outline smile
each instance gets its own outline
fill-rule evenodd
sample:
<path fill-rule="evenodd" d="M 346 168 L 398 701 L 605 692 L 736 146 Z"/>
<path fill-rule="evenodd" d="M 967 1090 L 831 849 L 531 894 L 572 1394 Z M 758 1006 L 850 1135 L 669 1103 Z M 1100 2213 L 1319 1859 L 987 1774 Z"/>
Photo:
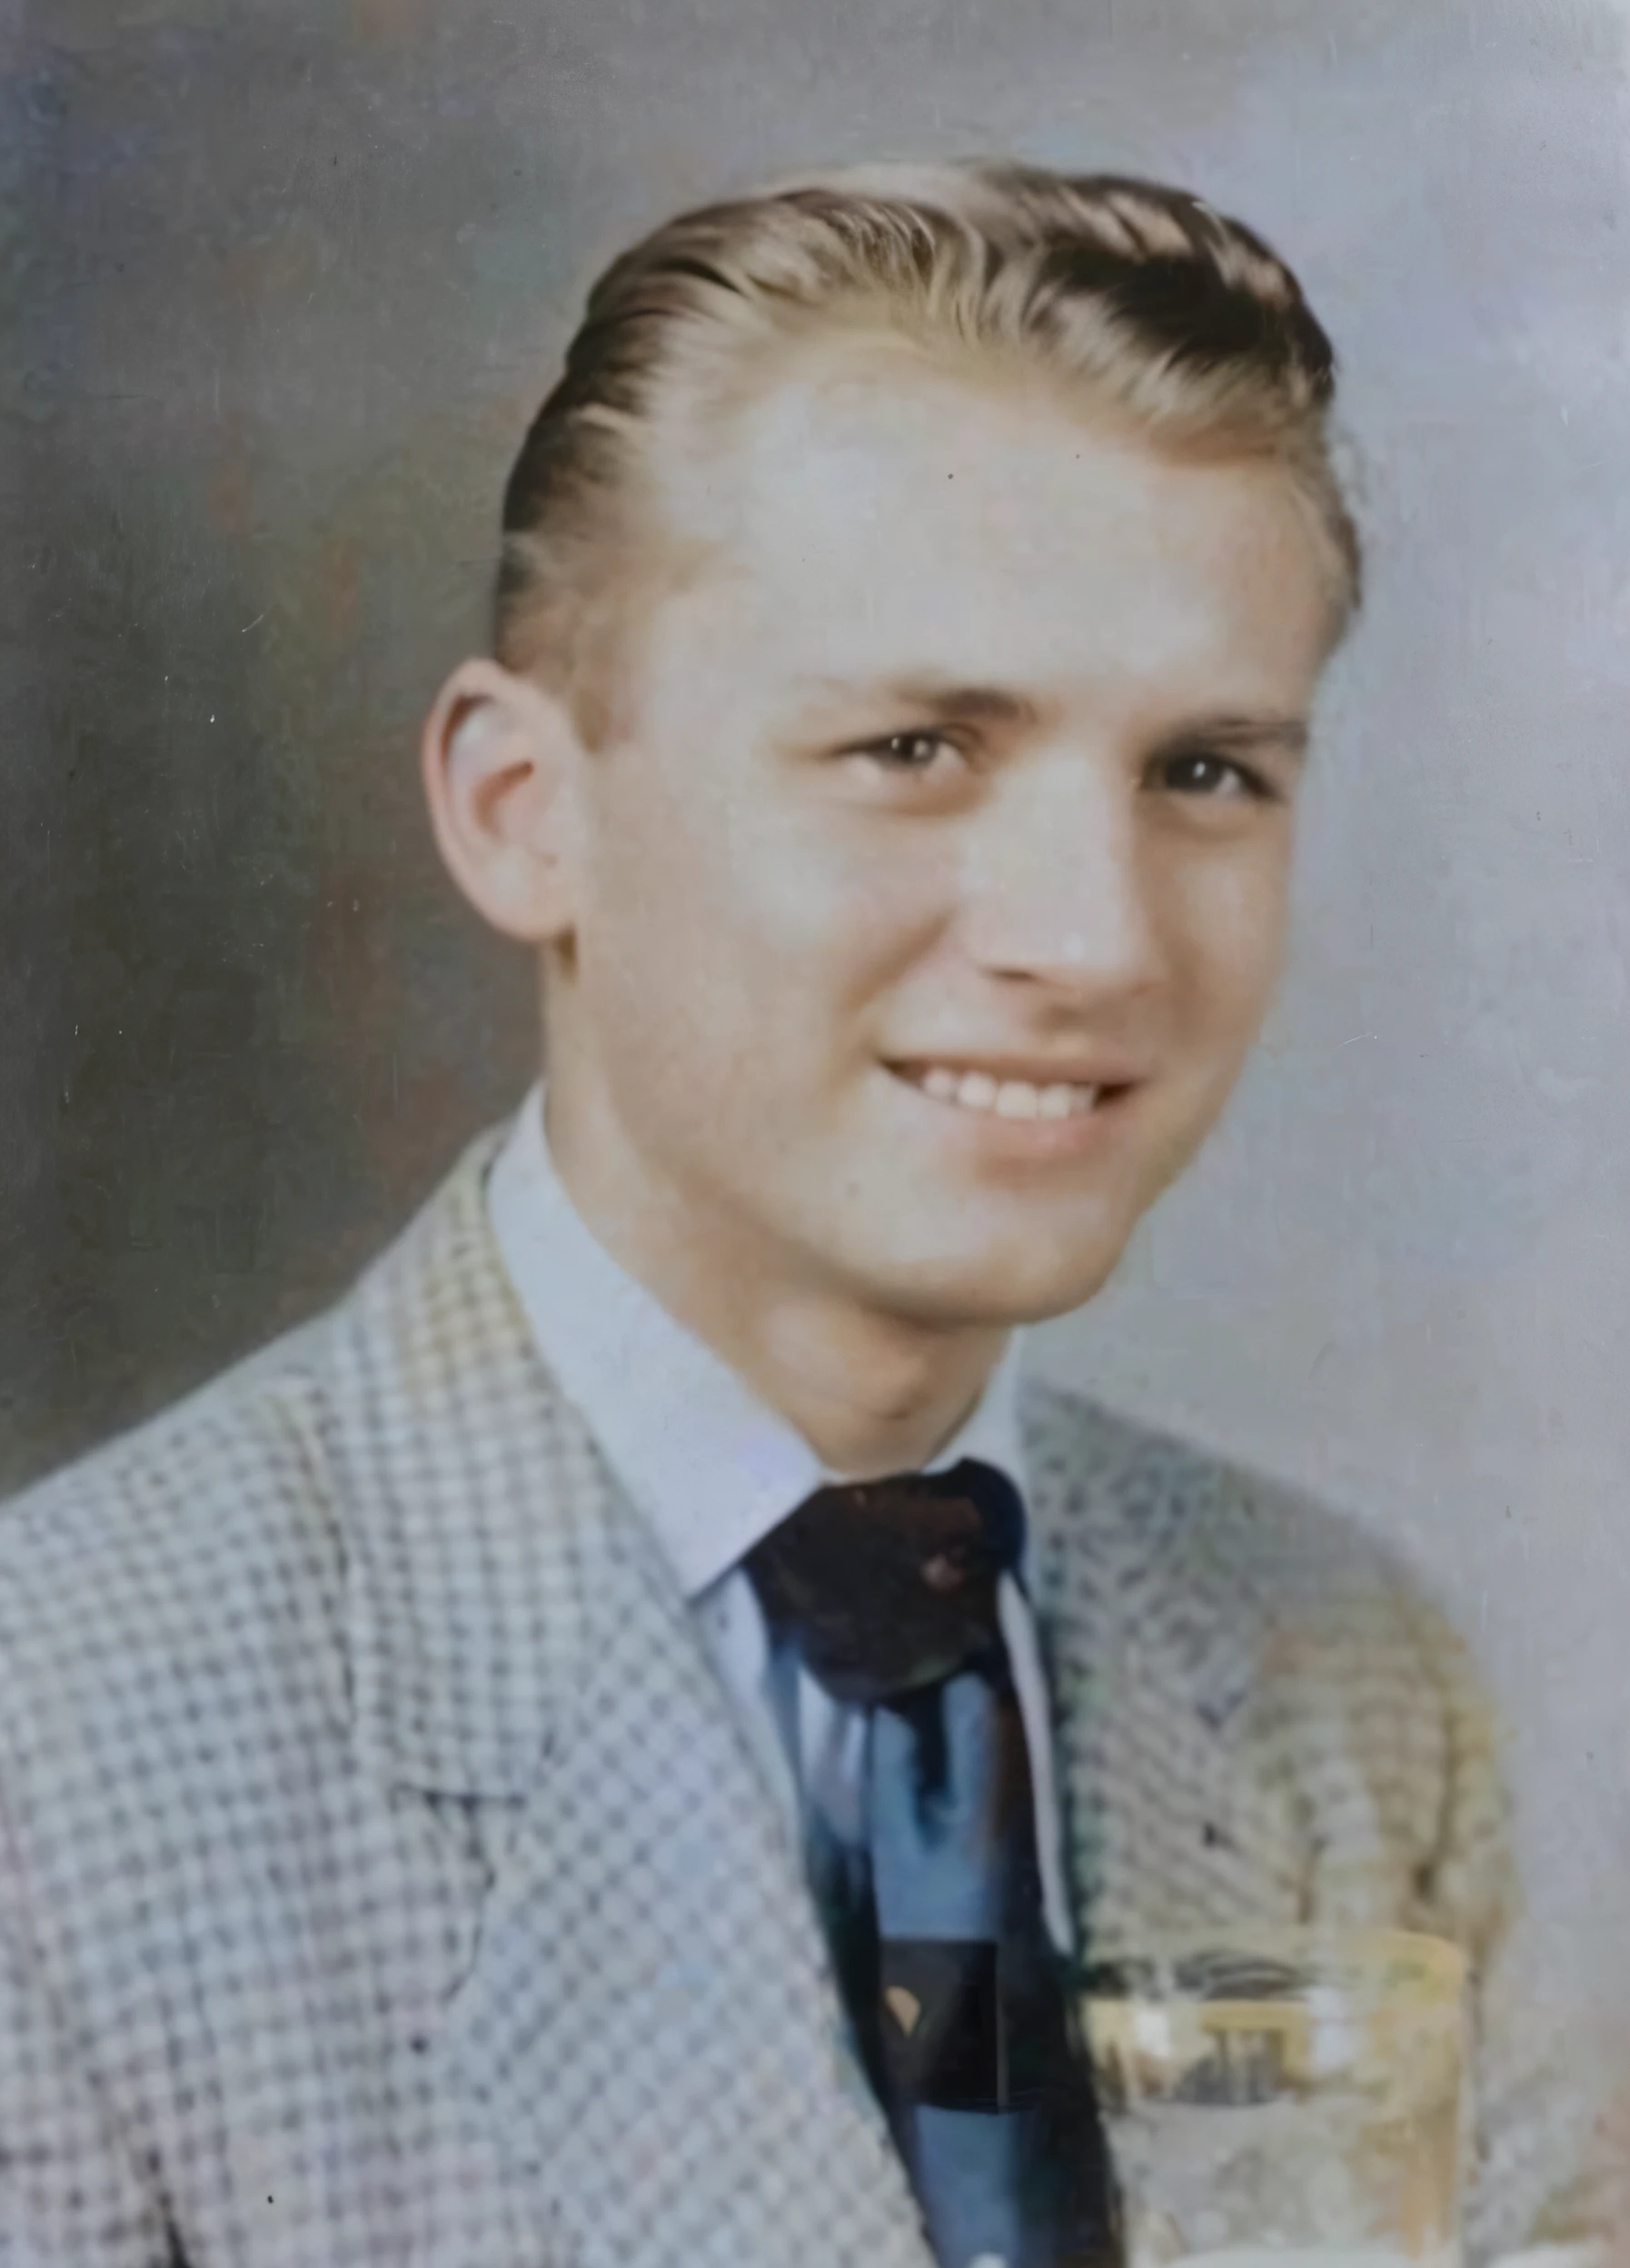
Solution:
<path fill-rule="evenodd" d="M 984 1070 L 957 1070 L 948 1066 L 899 1066 L 899 1074 L 932 1099 L 956 1109 L 1012 1120 L 1060 1120 L 1091 1116 L 1104 1089 L 1097 1085 L 1062 1081 L 1041 1084 L 1017 1079 L 999 1079 Z"/>

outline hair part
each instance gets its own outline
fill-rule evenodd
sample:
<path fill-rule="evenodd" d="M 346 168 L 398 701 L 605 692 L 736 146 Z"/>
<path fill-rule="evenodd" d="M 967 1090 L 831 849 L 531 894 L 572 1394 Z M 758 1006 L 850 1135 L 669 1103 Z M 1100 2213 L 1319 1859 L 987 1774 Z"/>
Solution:
<path fill-rule="evenodd" d="M 661 511 L 664 477 L 694 453 L 698 433 L 763 384 L 776 353 L 843 330 L 900 337 L 938 356 L 1032 373 L 1129 422 L 1158 446 L 1267 458 L 1284 465 L 1309 506 L 1329 559 L 1334 643 L 1361 597 L 1361 546 L 1331 458 L 1328 425 L 1337 373 L 1334 351 L 1290 270 L 1253 231 L 1181 190 L 1115 175 L 1067 175 L 1011 163 L 853 167 L 677 216 L 619 257 L 593 287 L 561 377 L 531 426 L 504 491 L 493 651 L 505 666 L 538 673 L 570 701 L 591 743 L 603 736 L 609 716 L 615 638 L 641 595 L 676 570 Z"/>

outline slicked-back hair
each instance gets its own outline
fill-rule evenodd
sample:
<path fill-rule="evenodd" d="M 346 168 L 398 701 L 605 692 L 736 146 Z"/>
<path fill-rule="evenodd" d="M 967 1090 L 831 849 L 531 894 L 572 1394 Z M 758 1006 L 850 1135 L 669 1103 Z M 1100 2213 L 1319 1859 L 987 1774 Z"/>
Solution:
<path fill-rule="evenodd" d="M 765 383 L 779 353 L 835 332 L 894 337 L 966 367 L 1028 372 L 1140 429 L 1158 446 L 1277 459 L 1292 472 L 1327 541 L 1336 632 L 1358 602 L 1361 552 L 1331 458 L 1328 422 L 1335 387 L 1335 353 L 1290 270 L 1255 232 L 1179 189 L 1115 175 L 1068 175 L 1010 163 L 861 166 L 678 215 L 617 258 L 592 288 L 562 376 L 532 423 L 505 488 L 493 650 L 507 666 L 536 671 L 571 700 L 591 739 L 602 723 L 609 645 L 665 540 L 664 492 L 700 438 Z"/>

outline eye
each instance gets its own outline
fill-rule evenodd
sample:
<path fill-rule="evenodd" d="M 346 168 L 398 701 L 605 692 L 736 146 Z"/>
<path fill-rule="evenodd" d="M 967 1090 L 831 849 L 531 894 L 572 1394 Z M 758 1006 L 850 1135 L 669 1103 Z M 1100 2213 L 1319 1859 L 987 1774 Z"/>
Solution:
<path fill-rule="evenodd" d="M 1249 765 L 1214 751 L 1201 749 L 1174 751 L 1157 760 L 1148 771 L 1148 783 L 1164 792 L 1207 800 L 1244 800 L 1267 801 L 1279 800 L 1277 789 L 1265 775 Z"/>
<path fill-rule="evenodd" d="M 960 752 L 954 742 L 942 731 L 925 729 L 896 732 L 855 751 L 885 770 L 895 773 L 921 774 L 933 770 L 942 754 L 956 758 Z"/>

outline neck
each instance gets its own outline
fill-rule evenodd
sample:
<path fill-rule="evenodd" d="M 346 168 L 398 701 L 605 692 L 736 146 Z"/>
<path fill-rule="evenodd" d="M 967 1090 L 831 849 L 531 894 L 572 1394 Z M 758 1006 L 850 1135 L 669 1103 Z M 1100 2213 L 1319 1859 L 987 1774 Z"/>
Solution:
<path fill-rule="evenodd" d="M 929 1335 L 897 1319 L 860 1311 L 840 1302 L 790 1296 L 766 1301 L 751 1336 L 761 1353 L 755 1367 L 721 1345 L 715 1348 L 802 1435 L 830 1471 L 856 1478 L 918 1467 L 931 1458 L 969 1415 L 1003 1348 L 1005 1333 Z"/>
<path fill-rule="evenodd" d="M 546 1124 L 552 1162 L 579 1217 L 620 1265 L 799 1432 L 830 1472 L 857 1478 L 916 1468 L 931 1458 L 969 1415 L 1007 1342 L 999 1327 L 934 1326 L 882 1311 L 782 1256 L 767 1256 L 737 1230 L 640 1174 L 618 1172 L 611 1164 L 618 1144 L 576 1139 L 571 1112 L 560 1109 L 552 1082 Z"/>

